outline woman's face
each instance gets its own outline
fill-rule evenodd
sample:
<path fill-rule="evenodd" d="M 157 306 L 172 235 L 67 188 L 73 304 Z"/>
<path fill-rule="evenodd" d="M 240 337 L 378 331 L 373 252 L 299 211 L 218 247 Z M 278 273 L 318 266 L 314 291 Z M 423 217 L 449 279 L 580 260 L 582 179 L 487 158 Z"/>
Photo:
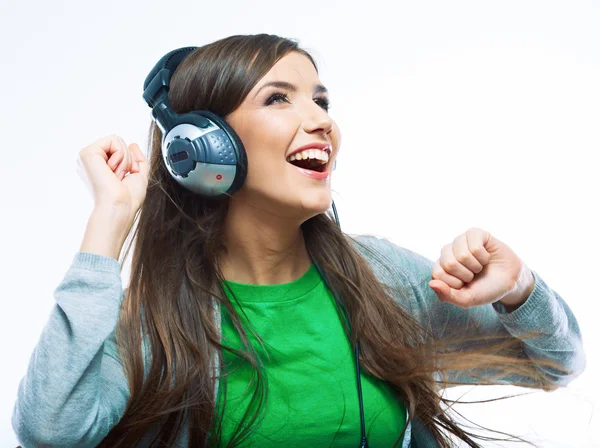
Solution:
<path fill-rule="evenodd" d="M 328 113 L 328 93 L 321 83 L 314 67 L 308 58 L 297 52 L 291 52 L 279 60 L 251 91 L 240 106 L 227 117 L 227 121 L 241 138 L 247 153 L 248 163 L 248 173 L 244 185 L 234 196 L 236 201 L 241 201 L 269 214 L 303 221 L 327 210 L 331 203 L 331 174 L 340 143 L 341 136 L 338 127 Z M 301 147 L 312 148 L 298 152 Z"/>

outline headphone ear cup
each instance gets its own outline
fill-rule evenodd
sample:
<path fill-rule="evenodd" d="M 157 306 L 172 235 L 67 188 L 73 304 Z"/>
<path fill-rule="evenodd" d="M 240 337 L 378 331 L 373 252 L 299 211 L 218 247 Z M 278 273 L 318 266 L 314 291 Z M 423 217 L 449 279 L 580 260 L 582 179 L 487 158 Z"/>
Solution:
<path fill-rule="evenodd" d="M 230 125 L 220 116 L 216 114 L 206 110 L 201 111 L 194 111 L 195 114 L 208 118 L 220 127 L 228 136 L 232 142 L 233 146 L 239 165 L 241 165 L 247 170 L 247 158 L 245 148 L 240 138 Z"/>
<path fill-rule="evenodd" d="M 232 144 L 232 146 L 236 156 L 237 166 L 235 178 L 228 192 L 229 194 L 233 194 L 241 188 L 246 178 L 248 167 L 247 157 L 245 148 L 241 139 L 229 124 L 220 116 L 207 110 L 202 110 L 198 111 L 193 111 L 193 113 L 209 119 L 225 132 Z"/>

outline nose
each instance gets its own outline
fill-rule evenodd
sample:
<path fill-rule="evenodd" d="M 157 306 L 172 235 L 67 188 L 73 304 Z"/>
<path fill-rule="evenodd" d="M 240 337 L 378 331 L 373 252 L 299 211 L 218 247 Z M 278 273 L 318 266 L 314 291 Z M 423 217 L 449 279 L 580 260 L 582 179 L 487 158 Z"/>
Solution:
<path fill-rule="evenodd" d="M 308 106 L 305 115 L 303 122 L 305 132 L 310 133 L 319 133 L 328 134 L 333 130 L 334 122 L 326 110 L 314 102 L 311 101 L 312 105 Z"/>

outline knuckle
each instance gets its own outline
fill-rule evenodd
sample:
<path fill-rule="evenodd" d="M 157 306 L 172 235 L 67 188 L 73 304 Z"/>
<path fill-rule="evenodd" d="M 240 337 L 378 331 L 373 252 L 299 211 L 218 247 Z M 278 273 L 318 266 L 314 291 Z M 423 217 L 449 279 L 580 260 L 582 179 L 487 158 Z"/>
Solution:
<path fill-rule="evenodd" d="M 461 289 L 464 285 L 463 281 L 454 277 L 449 280 L 449 286 L 450 286 L 454 289 Z"/>
<path fill-rule="evenodd" d="M 469 258 L 470 260 L 469 254 L 463 253 L 462 253 L 457 256 L 458 263 L 459 261 L 461 264 L 465 264 L 466 263 Z"/>
<path fill-rule="evenodd" d="M 443 264 L 443 268 L 447 271 L 451 271 L 455 270 L 458 266 L 458 262 L 454 259 L 449 259 L 451 260 L 446 260 Z"/>
<path fill-rule="evenodd" d="M 482 232 L 482 229 L 477 227 L 470 227 L 467 231 L 467 233 L 471 234 L 480 233 Z"/>
<path fill-rule="evenodd" d="M 434 267 L 432 270 L 432 276 L 434 279 L 438 279 L 441 278 L 444 272 L 439 264 L 435 266 Z"/>
<path fill-rule="evenodd" d="M 477 247 L 470 248 L 471 253 L 476 256 L 481 255 L 482 255 L 484 251 L 482 246 L 475 246 Z"/>

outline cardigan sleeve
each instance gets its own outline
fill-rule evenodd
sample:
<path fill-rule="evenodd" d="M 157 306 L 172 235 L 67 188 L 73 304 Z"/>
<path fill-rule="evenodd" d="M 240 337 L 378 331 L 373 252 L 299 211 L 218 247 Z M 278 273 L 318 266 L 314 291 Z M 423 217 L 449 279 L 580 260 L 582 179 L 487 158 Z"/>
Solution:
<path fill-rule="evenodd" d="M 55 304 L 30 359 L 26 374 L 20 382 L 12 417 L 13 428 L 20 443 L 25 447 L 58 446 L 96 446 L 119 420 L 123 413 L 129 394 L 127 382 L 116 351 L 116 342 L 114 333 L 123 294 L 119 261 L 97 254 L 78 252 L 64 278 L 54 292 Z"/>
<path fill-rule="evenodd" d="M 521 306 L 510 313 L 499 303 L 478 306 L 467 309 L 440 301 L 428 284 L 431 279 L 434 262 L 419 254 L 396 245 L 387 240 L 374 237 L 360 237 L 356 240 L 366 245 L 377 255 L 380 261 L 374 263 L 372 255 L 366 255 L 372 262 L 375 273 L 382 278 L 390 274 L 393 278 L 388 280 L 400 285 L 405 294 L 397 300 L 438 340 L 466 337 L 473 341 L 465 345 L 452 346 L 456 350 L 460 350 L 484 346 L 491 343 L 478 337 L 493 336 L 498 339 L 514 338 L 520 350 L 512 356 L 531 359 L 549 387 L 565 386 L 584 370 L 586 362 L 581 333 L 576 318 L 564 299 L 549 287 L 538 273 L 533 271 L 535 285 L 531 294 Z M 499 373 L 493 370 L 485 370 L 474 375 L 470 372 L 450 372 L 449 381 L 473 384 Z M 533 385 L 533 379 L 516 375 L 506 375 L 495 379 L 499 383 Z M 561 366 L 560 370 L 542 365 L 543 360 L 551 361 Z"/>

